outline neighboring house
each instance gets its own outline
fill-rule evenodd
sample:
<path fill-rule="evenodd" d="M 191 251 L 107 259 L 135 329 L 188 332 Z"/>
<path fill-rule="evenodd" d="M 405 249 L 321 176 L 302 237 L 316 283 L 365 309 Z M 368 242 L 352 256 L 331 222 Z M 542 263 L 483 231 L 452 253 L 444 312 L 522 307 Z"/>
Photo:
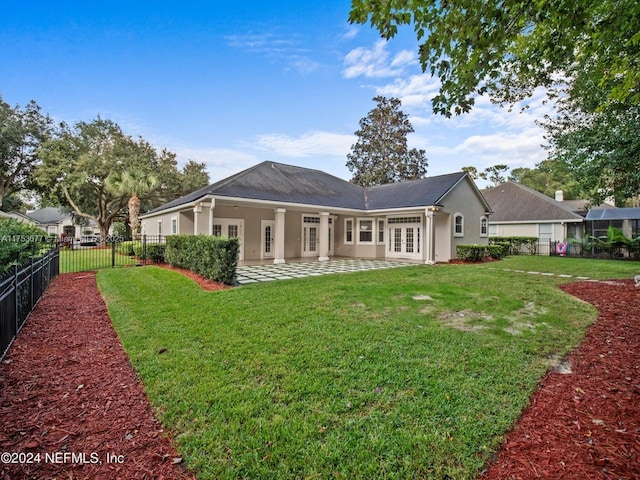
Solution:
<path fill-rule="evenodd" d="M 89 220 L 89 225 L 77 225 L 74 221 L 74 216 L 70 213 L 66 212 L 59 208 L 55 207 L 48 207 L 29 212 L 24 215 L 34 222 L 35 226 L 47 232 L 46 233 L 59 236 L 63 234 L 69 237 L 79 239 L 87 231 L 94 233 L 97 231 L 95 222 Z"/>
<path fill-rule="evenodd" d="M 609 225 L 621 230 L 627 238 L 634 239 L 640 235 L 640 208 L 636 207 L 634 208 L 596 208 L 589 210 L 586 219 L 586 228 L 590 235 L 595 237 L 606 236 Z"/>
<path fill-rule="evenodd" d="M 267 161 L 166 204 L 141 216 L 142 233 L 148 235 L 195 234 L 222 235 L 240 238 L 240 260 L 271 260 L 275 263 L 283 263 L 288 259 L 307 257 L 327 260 L 331 256 L 358 258 L 401 258 L 428 263 L 445 262 L 456 257 L 456 244 L 487 243 L 489 206 L 467 173 L 462 172 L 400 183 L 364 188 L 320 171 Z"/>
<path fill-rule="evenodd" d="M 579 208 L 584 208 L 584 204 L 566 204 L 561 197 L 554 199 L 532 189 L 514 182 L 507 182 L 495 187 L 483 190 L 482 194 L 489 204 L 493 212 L 489 221 L 489 236 L 521 236 L 538 237 L 541 241 L 556 242 L 564 242 L 571 238 L 578 239 L 582 238 L 584 227 L 584 217 L 574 209 Z"/>
<path fill-rule="evenodd" d="M 12 218 L 31 225 L 35 225 L 35 221 L 24 214 L 23 214 L 19 212 L 11 211 L 13 212 L 6 212 L 0 211 L 0 218 Z"/>

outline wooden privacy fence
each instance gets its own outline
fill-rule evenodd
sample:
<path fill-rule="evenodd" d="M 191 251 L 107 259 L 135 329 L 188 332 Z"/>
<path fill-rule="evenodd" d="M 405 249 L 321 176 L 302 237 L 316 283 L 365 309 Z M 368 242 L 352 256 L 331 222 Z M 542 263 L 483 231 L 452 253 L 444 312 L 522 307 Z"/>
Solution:
<path fill-rule="evenodd" d="M 46 290 L 51 280 L 59 274 L 59 248 L 50 249 L 40 257 L 34 257 L 19 265 L 16 264 L 0 275 L 0 361 L 4 357 L 10 346 L 33 309 Z"/>

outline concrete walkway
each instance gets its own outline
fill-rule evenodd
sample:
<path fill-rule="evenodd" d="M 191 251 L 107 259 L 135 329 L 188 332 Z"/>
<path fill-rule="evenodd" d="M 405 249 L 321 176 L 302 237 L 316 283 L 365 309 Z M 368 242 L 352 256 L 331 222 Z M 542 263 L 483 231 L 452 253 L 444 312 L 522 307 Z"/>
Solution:
<path fill-rule="evenodd" d="M 280 264 L 245 265 L 237 267 L 237 281 L 242 285 L 251 283 L 307 277 L 338 273 L 342 273 L 413 266 L 418 264 L 408 262 L 377 260 L 355 259 L 342 259 L 323 262 L 299 262 Z"/>

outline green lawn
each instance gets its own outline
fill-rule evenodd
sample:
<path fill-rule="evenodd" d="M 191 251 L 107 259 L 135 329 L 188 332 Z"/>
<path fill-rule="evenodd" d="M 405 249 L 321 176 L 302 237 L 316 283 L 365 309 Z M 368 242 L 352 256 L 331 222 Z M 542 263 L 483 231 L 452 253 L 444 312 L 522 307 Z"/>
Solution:
<path fill-rule="evenodd" d="M 161 420 L 177 440 L 181 454 L 200 479 L 236 478 L 343 478 L 352 479 L 435 478 L 474 479 L 500 443 L 503 433 L 514 424 L 545 370 L 577 344 L 596 315 L 592 307 L 565 294 L 556 286 L 567 279 L 505 271 L 500 268 L 517 268 L 520 257 L 500 263 L 471 266 L 457 265 L 421 266 L 255 284 L 223 291 L 207 292 L 180 274 L 156 267 L 101 270 L 97 278 L 115 326 Z M 604 271 L 628 278 L 625 263 L 599 261 L 591 266 L 545 261 L 543 270 L 588 269 L 592 278 Z"/>
<path fill-rule="evenodd" d="M 60 273 L 65 273 L 100 269 L 112 266 L 112 252 L 111 248 L 77 248 L 73 250 L 65 249 L 60 249 Z M 115 266 L 132 265 L 138 264 L 136 260 L 116 252 L 115 262 Z"/>

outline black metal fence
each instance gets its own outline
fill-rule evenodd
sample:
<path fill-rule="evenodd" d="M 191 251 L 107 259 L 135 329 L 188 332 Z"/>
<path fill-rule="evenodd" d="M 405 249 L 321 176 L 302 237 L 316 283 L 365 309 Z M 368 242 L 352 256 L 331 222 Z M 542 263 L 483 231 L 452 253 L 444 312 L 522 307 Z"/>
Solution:
<path fill-rule="evenodd" d="M 40 257 L 34 257 L 19 265 L 16 264 L 0 275 L 0 360 L 4 357 L 9 347 L 24 324 L 27 318 L 45 291 L 52 279 L 59 274 L 59 249 L 55 247 L 50 249 Z"/>
<path fill-rule="evenodd" d="M 626 260 L 640 260 L 640 243 L 620 244 L 608 244 L 604 242 L 587 242 L 583 243 L 573 242 L 551 242 L 549 249 L 549 255 L 554 256 L 560 256 L 590 258 Z"/>
<path fill-rule="evenodd" d="M 60 248 L 60 273 L 85 271 L 111 267 L 136 266 L 163 261 L 165 236 L 149 236 L 145 235 L 135 239 L 128 238 L 118 235 L 109 235 L 103 239 L 99 236 L 83 237 L 81 241 L 72 240 L 59 242 Z"/>

